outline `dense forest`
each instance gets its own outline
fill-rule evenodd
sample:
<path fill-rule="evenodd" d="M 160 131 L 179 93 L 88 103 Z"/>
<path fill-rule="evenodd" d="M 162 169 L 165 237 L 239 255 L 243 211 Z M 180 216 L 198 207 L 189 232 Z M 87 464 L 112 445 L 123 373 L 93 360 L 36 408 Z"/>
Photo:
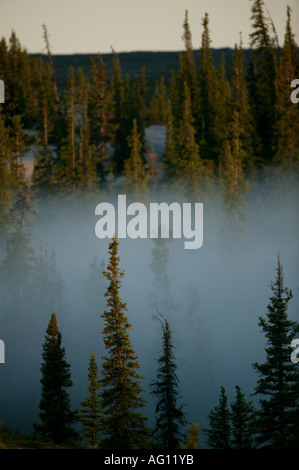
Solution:
<path fill-rule="evenodd" d="M 69 63 L 65 77 L 66 58 L 53 57 L 46 25 L 42 27 L 47 54 L 31 56 L 21 44 L 15 32 L 0 41 L 0 77 L 5 85 L 5 103 L 0 104 L 0 337 L 5 343 L 5 364 L 0 364 L 0 446 L 33 446 L 59 446 L 120 449 L 147 448 L 187 449 L 212 448 L 299 448 L 299 366 L 290 360 L 292 340 L 299 337 L 298 309 L 298 255 L 299 105 L 291 101 L 291 82 L 299 76 L 299 53 L 291 23 L 291 9 L 287 7 L 284 43 L 279 44 L 274 24 L 265 12 L 263 0 L 252 0 L 250 47 L 245 54 L 241 35 L 232 51 L 213 51 L 207 12 L 202 19 L 202 44 L 194 51 L 187 10 L 182 21 L 183 51 L 175 56 L 179 62 L 170 70 L 162 66 L 148 77 L 146 62 L 137 73 L 135 68 L 123 70 L 120 57 L 113 49 L 107 66 L 102 53 Z M 95 206 L 102 201 L 115 201 L 118 194 L 126 194 L 131 201 L 204 202 L 205 242 L 199 253 L 185 253 L 178 240 L 159 237 L 153 240 L 95 240 Z M 249 336 L 245 353 L 241 337 L 246 330 Z M 228 352 L 231 337 L 237 350 Z M 224 369 L 216 361 L 223 353 Z M 161 54 L 160 62 L 165 65 L 165 53 Z M 63 60 L 64 72 L 56 65 Z"/>

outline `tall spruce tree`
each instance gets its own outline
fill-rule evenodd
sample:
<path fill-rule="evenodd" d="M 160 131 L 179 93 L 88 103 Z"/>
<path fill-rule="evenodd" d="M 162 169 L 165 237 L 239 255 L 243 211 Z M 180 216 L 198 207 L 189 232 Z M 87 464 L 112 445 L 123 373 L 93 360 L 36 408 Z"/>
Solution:
<path fill-rule="evenodd" d="M 112 69 L 111 78 L 109 83 L 111 92 L 112 104 L 114 110 L 113 121 L 115 133 L 114 134 L 113 146 L 114 150 L 113 154 L 114 172 L 118 174 L 123 170 L 123 164 L 129 153 L 126 139 L 128 134 L 127 129 L 127 124 L 125 107 L 126 101 L 124 81 L 122 75 L 122 70 L 120 64 L 119 57 L 113 49 Z"/>
<path fill-rule="evenodd" d="M 102 183 L 105 182 L 108 170 L 108 158 L 109 150 L 108 145 L 112 140 L 114 134 L 113 113 L 114 111 L 111 91 L 108 86 L 108 78 L 104 62 L 101 54 L 98 54 L 98 61 L 91 60 L 91 78 L 89 98 L 88 114 L 90 118 L 90 135 L 91 143 L 94 144 L 97 149 L 98 157 L 97 171 Z"/>
<path fill-rule="evenodd" d="M 295 52 L 297 48 L 294 39 L 290 23 L 289 11 L 285 35 L 283 51 L 277 70 L 276 89 L 274 137 L 274 160 L 278 165 L 278 174 L 283 184 L 293 182 L 298 183 L 299 169 L 299 110 L 298 106 L 293 104 L 290 99 L 290 84 L 295 76 L 298 69 L 298 59 Z"/>
<path fill-rule="evenodd" d="M 167 121 L 167 92 L 166 88 L 165 79 L 163 75 L 161 75 L 158 80 L 156 80 L 155 88 L 151 99 L 149 113 L 149 120 L 150 124 L 166 125 Z"/>
<path fill-rule="evenodd" d="M 140 134 L 138 133 L 137 120 L 134 118 L 132 132 L 128 139 L 129 146 L 131 150 L 130 156 L 125 162 L 124 176 L 125 176 L 124 186 L 127 192 L 136 198 L 138 198 L 146 196 L 148 192 L 148 186 L 147 182 L 148 178 L 147 172 L 144 165 L 142 155 L 142 144 Z"/>
<path fill-rule="evenodd" d="M 185 51 L 179 55 L 179 70 L 177 75 L 172 77 L 171 91 L 170 95 L 173 109 L 175 126 L 178 126 L 184 109 L 185 88 L 185 84 L 187 84 L 190 94 L 190 98 L 191 110 L 194 118 L 198 118 L 200 109 L 199 94 L 199 89 L 197 80 L 197 76 L 195 58 L 193 50 L 191 30 L 190 28 L 188 16 L 188 12 L 186 9 L 183 27 L 183 38 Z"/>
<path fill-rule="evenodd" d="M 73 67 L 71 66 L 69 71 L 67 89 L 65 92 L 65 99 L 66 111 L 65 116 L 66 132 L 62 140 L 59 150 L 59 158 L 54 166 L 54 172 L 55 184 L 63 190 L 75 190 L 77 186 L 77 158 L 76 135 L 76 128 L 77 128 L 75 107 L 76 101 L 76 93 L 75 72 Z"/>
<path fill-rule="evenodd" d="M 218 156 L 214 149 L 217 148 L 217 143 L 215 139 L 215 118 L 216 112 L 215 105 L 216 105 L 214 97 L 215 90 L 219 84 L 216 83 L 218 75 L 217 70 L 213 63 L 213 59 L 211 45 L 211 41 L 209 27 L 209 16 L 206 12 L 202 22 L 203 28 L 201 47 L 200 64 L 200 68 L 198 76 L 200 95 L 200 116 L 198 132 L 198 141 L 203 158 L 211 159 L 217 164 Z"/>
<path fill-rule="evenodd" d="M 231 420 L 232 442 L 232 447 L 237 449 L 254 448 L 255 417 L 255 410 L 251 402 L 247 402 L 245 398 L 245 394 L 241 390 L 240 386 L 237 385 L 235 388 L 236 392 L 235 401 L 231 403 Z"/>
<path fill-rule="evenodd" d="M 90 189 L 95 186 L 99 179 L 98 173 L 99 173 L 100 160 L 99 151 L 98 151 L 95 143 L 91 143 L 91 133 L 90 128 L 91 118 L 89 115 L 90 88 L 83 71 L 80 67 L 77 74 L 77 88 L 78 100 L 82 109 L 81 116 L 81 120 L 79 132 L 78 159 L 78 184 L 85 189 Z M 104 175 L 103 170 L 102 172 L 102 178 Z"/>
<path fill-rule="evenodd" d="M 81 409 L 78 417 L 82 424 L 82 428 L 81 433 L 83 437 L 83 443 L 89 448 L 95 449 L 99 447 L 100 443 L 101 417 L 102 419 L 100 391 L 100 384 L 98 378 L 98 367 L 95 355 L 93 352 L 90 357 L 88 372 L 88 379 L 89 383 L 88 390 L 88 395 L 81 403 Z"/>
<path fill-rule="evenodd" d="M 186 423 L 186 419 L 181 405 L 179 405 L 179 381 L 176 372 L 177 368 L 173 351 L 173 347 L 172 333 L 168 321 L 163 317 L 159 319 L 162 329 L 162 353 L 158 360 L 157 379 L 152 384 L 152 393 L 156 399 L 156 405 L 155 409 L 156 417 L 155 435 L 159 446 L 166 449 L 178 449 L 183 436 L 181 429 Z"/>
<path fill-rule="evenodd" d="M 13 190 L 11 182 L 11 145 L 9 133 L 7 126 L 5 124 L 5 117 L 3 112 L 0 107 L 0 178 L 1 182 L 0 189 L 0 235 L 3 235 L 7 228 L 9 221 L 9 209 L 11 204 L 12 198 Z"/>
<path fill-rule="evenodd" d="M 288 305 L 293 296 L 292 291 L 284 286 L 283 272 L 279 256 L 278 257 L 275 282 L 271 282 L 272 295 L 268 304 L 266 316 L 259 317 L 259 325 L 265 334 L 267 343 L 265 348 L 266 358 L 265 363 L 254 363 L 253 368 L 260 374 L 254 394 L 264 397 L 259 400 L 260 406 L 257 417 L 258 430 L 257 444 L 263 447 L 280 449 L 288 447 L 291 437 L 292 430 L 296 423 L 293 420 L 295 416 L 294 410 L 298 409 L 298 398 L 292 387 L 298 382 L 299 369 L 290 361 L 290 345 L 298 328 L 298 322 L 289 320 L 287 313 Z"/>
<path fill-rule="evenodd" d="M 115 235 L 109 246 L 110 259 L 104 274 L 109 283 L 105 295 L 107 299 L 107 308 L 101 316 L 104 320 L 103 337 L 106 354 L 103 358 L 101 380 L 100 378 L 103 415 L 103 439 L 101 444 L 103 448 L 125 449 L 142 448 L 147 447 L 150 431 L 146 425 L 147 418 L 142 413 L 142 409 L 145 405 L 145 401 L 142 395 L 144 391 L 141 386 L 141 377 L 138 373 L 139 365 L 137 356 L 131 343 L 129 331 L 132 327 L 125 314 L 127 307 L 126 303 L 121 300 L 119 293 L 124 272 L 119 266 L 118 247 L 119 243 Z"/>
<path fill-rule="evenodd" d="M 213 449 L 226 449 L 231 448 L 231 425 L 230 420 L 231 416 L 230 411 L 228 405 L 228 400 L 225 388 L 221 386 L 220 394 L 218 404 L 212 409 L 208 415 L 209 423 L 209 428 L 203 430 L 207 436 L 208 445 Z"/>
<path fill-rule="evenodd" d="M 177 180 L 184 193 L 190 196 L 195 200 L 200 200 L 199 190 L 204 188 L 211 170 L 206 164 L 206 162 L 201 158 L 198 145 L 195 137 L 194 118 L 192 113 L 191 96 L 187 83 L 185 83 L 184 94 L 184 106 L 182 115 L 176 133 L 177 158 L 176 167 Z"/>
<path fill-rule="evenodd" d="M 219 165 L 219 172 L 220 180 L 223 185 L 223 201 L 226 215 L 230 224 L 235 228 L 236 223 L 239 223 L 243 215 L 242 208 L 244 204 L 244 198 L 249 186 L 249 175 L 253 175 L 255 164 L 255 158 L 253 148 L 254 128 L 246 81 L 246 74 L 242 41 L 239 46 L 235 45 L 232 63 L 232 79 L 230 103 L 230 115 L 227 121 L 227 136 Z"/>
<path fill-rule="evenodd" d="M 264 0 L 250 0 L 253 2 L 251 10 L 252 14 L 251 18 L 253 22 L 252 26 L 253 30 L 250 36 L 250 44 L 253 54 L 252 64 L 251 91 L 251 101 L 254 107 L 253 108 L 258 135 L 261 143 L 261 158 L 264 164 L 269 164 L 273 157 L 273 139 L 272 139 L 274 120 L 275 85 L 277 62 L 277 58 L 274 41 L 271 35 L 269 21 L 264 12 Z"/>
<path fill-rule="evenodd" d="M 46 331 L 45 341 L 43 347 L 41 371 L 42 375 L 41 380 L 41 398 L 39 406 L 40 411 L 39 415 L 41 423 L 35 423 L 34 426 L 35 433 L 45 439 L 51 440 L 56 444 L 74 444 L 78 436 L 73 426 L 76 421 L 76 412 L 71 410 L 70 398 L 68 390 L 72 385 L 70 365 L 67 362 L 65 356 L 65 349 L 62 345 L 62 337 L 57 324 L 56 314 L 53 313 Z"/>

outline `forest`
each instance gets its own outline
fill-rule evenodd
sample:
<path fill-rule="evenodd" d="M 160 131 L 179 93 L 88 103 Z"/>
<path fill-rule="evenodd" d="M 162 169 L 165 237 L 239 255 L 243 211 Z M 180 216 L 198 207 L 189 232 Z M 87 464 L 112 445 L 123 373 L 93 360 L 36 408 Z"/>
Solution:
<path fill-rule="evenodd" d="M 291 100 L 291 82 L 299 76 L 299 51 L 292 28 L 292 11 L 286 8 L 284 44 L 279 44 L 275 27 L 261 0 L 251 0 L 251 22 L 250 49 L 244 53 L 242 35 L 237 39 L 228 64 L 223 50 L 220 56 L 212 47 L 208 12 L 201 18 L 202 40 L 199 49 L 194 49 L 187 10 L 182 21 L 182 51 L 173 70 L 161 69 L 148 81 L 146 62 L 137 73 L 124 72 L 119 55 L 113 49 L 108 67 L 102 54 L 84 58 L 84 68 L 74 60 L 63 77 L 57 72 L 56 61 L 62 59 L 53 55 L 46 25 L 42 29 L 46 53 L 29 55 L 14 31 L 0 42 L 0 78 L 5 84 L 5 102 L 0 104 L 0 338 L 5 348 L 5 362 L 0 364 L 0 448 L 27 447 L 40 448 L 57 447 L 100 449 L 299 449 L 299 364 L 290 344 L 299 338 L 298 297 L 299 226 L 298 221 L 299 141 L 299 105 Z M 95 207 L 104 201 L 115 204 L 119 195 L 126 195 L 128 202 L 141 202 L 147 207 L 154 202 L 203 203 L 203 246 L 196 250 L 184 250 L 184 241 L 174 237 L 146 239 L 97 239 Z"/>

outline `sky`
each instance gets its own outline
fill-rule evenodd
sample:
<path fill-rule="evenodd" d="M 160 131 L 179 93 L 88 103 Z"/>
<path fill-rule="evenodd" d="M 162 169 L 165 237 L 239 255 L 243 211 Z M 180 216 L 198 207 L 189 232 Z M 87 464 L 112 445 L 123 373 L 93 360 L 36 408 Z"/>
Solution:
<path fill-rule="evenodd" d="M 110 53 L 112 47 L 116 52 L 145 51 L 175 51 L 183 49 L 182 28 L 186 9 L 189 13 L 189 22 L 192 34 L 193 49 L 200 48 L 202 29 L 202 19 L 205 13 L 209 13 L 212 44 L 213 48 L 232 47 L 239 41 L 241 31 L 244 48 L 249 47 L 249 35 L 251 31 L 251 10 L 252 0 L 55 0 L 0 0 L 0 36 L 8 40 L 13 29 L 22 45 L 30 53 L 44 53 L 43 24 L 47 26 L 52 54 L 95 53 Z M 281 45 L 282 45 L 286 21 L 286 5 L 292 8 L 292 26 L 294 33 L 299 32 L 299 0 L 265 0 L 265 4 L 275 25 Z"/>

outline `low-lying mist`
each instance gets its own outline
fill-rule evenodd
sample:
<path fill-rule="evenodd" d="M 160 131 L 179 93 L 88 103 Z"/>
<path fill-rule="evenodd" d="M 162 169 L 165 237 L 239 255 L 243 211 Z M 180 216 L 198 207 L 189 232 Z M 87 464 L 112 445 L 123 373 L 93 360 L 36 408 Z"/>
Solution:
<path fill-rule="evenodd" d="M 161 326 L 153 317 L 159 312 L 168 320 L 173 333 L 173 341 L 182 402 L 189 423 L 196 422 L 203 428 L 207 425 L 207 415 L 217 403 L 221 385 L 225 387 L 230 401 L 234 399 L 234 386 L 239 384 L 247 399 L 257 400 L 252 395 L 258 378 L 252 367 L 252 363 L 264 360 L 265 339 L 258 325 L 258 318 L 266 313 L 271 290 L 270 283 L 275 278 L 278 252 L 283 268 L 285 285 L 293 291 L 294 296 L 289 305 L 289 318 L 298 320 L 299 279 L 298 274 L 299 244 L 298 204 L 293 195 L 266 189 L 252 192 L 244 207 L 245 220 L 236 230 L 231 230 L 219 198 L 215 196 L 203 200 L 203 246 L 196 250 L 185 250 L 183 239 L 119 239 L 120 267 L 126 271 L 121 290 L 121 296 L 128 306 L 127 315 L 132 326 L 131 339 L 139 360 L 145 396 L 148 402 L 146 410 L 150 425 L 154 424 L 154 402 L 150 392 L 150 384 L 155 378 L 157 362 L 161 349 Z M 30 281 L 27 287 L 27 306 L 22 313 L 11 311 L 8 316 L 2 301 L 0 338 L 5 342 L 5 364 L 0 364 L 0 419 L 12 430 L 32 432 L 32 424 L 38 420 L 40 393 L 40 370 L 42 347 L 51 313 L 55 310 L 67 359 L 71 366 L 73 386 L 70 390 L 73 408 L 79 410 L 81 400 L 86 397 L 89 355 L 94 351 L 101 371 L 101 358 L 104 352 L 102 335 L 103 321 L 100 316 L 105 308 L 104 295 L 106 284 L 102 271 L 107 264 L 109 239 L 98 239 L 95 234 L 95 225 L 98 219 L 95 213 L 95 206 L 107 198 L 97 195 L 79 205 L 77 201 L 40 200 L 36 205 L 37 214 L 30 217 L 30 244 L 37 259 L 41 250 L 47 250 L 49 265 L 52 252 L 55 256 L 55 268 L 60 278 L 61 298 L 59 302 L 44 291 L 41 278 Z M 159 241 L 168 251 L 167 259 L 154 257 L 154 249 Z M 2 246 L 1 261 L 6 258 L 6 247 Z M 152 267 L 153 263 L 159 269 L 160 278 Z M 201 431 L 200 439 L 204 444 L 205 438 Z M 10 272 L 10 276 L 18 276 L 17 272 Z M 39 280 L 38 296 L 36 286 Z"/>

